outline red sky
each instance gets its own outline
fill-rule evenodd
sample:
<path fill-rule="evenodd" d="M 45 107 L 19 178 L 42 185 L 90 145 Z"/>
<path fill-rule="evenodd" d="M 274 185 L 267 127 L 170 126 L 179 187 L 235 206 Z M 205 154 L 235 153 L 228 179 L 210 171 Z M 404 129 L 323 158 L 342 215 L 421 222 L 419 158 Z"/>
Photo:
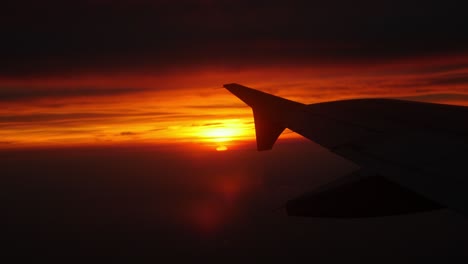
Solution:
<path fill-rule="evenodd" d="M 345 64 L 305 66 L 279 66 L 231 69 L 204 68 L 181 71 L 169 71 L 163 74 L 153 73 L 149 70 L 144 73 L 90 73 L 67 77 L 59 76 L 50 76 L 31 78 L 3 78 L 0 83 L 2 91 L 0 127 L 1 147 L 41 146 L 128 143 L 168 143 L 191 142 L 212 148 L 233 145 L 236 140 L 254 140 L 253 119 L 249 108 L 221 87 L 225 83 L 236 82 L 277 95 L 305 103 L 364 97 L 403 97 L 407 99 L 464 105 L 468 105 L 468 59 L 461 57 L 439 57 L 397 61 L 384 64 Z M 296 136 L 287 132 L 283 137 Z"/>
<path fill-rule="evenodd" d="M 336 1 L 319 2 L 301 1 L 202 1 L 196 0 L 176 1 L 24 1 L 0 3 L 0 27 L 2 38 L 0 45 L 0 148 L 40 146 L 155 142 L 159 143 L 192 142 L 213 148 L 232 145 L 232 140 L 253 140 L 254 132 L 250 109 L 222 88 L 222 84 L 234 82 L 306 103 L 362 97 L 404 97 L 408 99 L 468 105 L 468 46 L 466 14 L 463 9 L 447 1 L 439 5 L 402 1 L 355 1 L 351 3 Z"/>

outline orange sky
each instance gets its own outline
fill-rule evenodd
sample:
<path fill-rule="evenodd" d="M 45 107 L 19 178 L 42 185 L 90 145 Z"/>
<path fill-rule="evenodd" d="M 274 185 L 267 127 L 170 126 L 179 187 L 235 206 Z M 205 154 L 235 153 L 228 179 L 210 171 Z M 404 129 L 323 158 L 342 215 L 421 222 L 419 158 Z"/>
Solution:
<path fill-rule="evenodd" d="M 251 110 L 221 86 L 225 83 L 235 82 L 304 103 L 312 103 L 324 101 L 363 97 L 407 97 L 411 99 L 444 103 L 468 105 L 468 60 L 462 57 L 451 57 L 399 61 L 378 65 L 321 65 L 310 67 L 295 65 L 266 66 L 261 68 L 217 69 L 188 69 L 163 73 L 147 71 L 143 73 L 86 74 L 62 76 L 32 77 L 28 79 L 4 79 L 0 81 L 2 95 L 0 103 L 0 148 L 39 146 L 128 143 L 165 143 L 192 142 L 214 149 L 224 149 L 233 146 L 236 141 L 254 140 L 254 128 Z M 286 133 L 281 137 L 295 137 L 294 133 Z"/>

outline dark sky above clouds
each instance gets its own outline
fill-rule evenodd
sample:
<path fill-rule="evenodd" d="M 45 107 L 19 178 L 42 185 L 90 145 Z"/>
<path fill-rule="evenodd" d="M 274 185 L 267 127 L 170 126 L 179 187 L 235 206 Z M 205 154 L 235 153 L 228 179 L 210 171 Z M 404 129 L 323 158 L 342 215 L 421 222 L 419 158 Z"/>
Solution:
<path fill-rule="evenodd" d="M 45 74 L 62 74 L 68 71 L 128 71 L 132 70 L 211 66 L 235 67 L 248 65 L 289 64 L 312 64 L 320 62 L 367 61 L 376 61 L 407 57 L 447 54 L 464 54 L 468 48 L 468 23 L 465 10 L 454 1 L 337 1 L 201 1 L 48 1 L 12 1 L 2 2 L 0 10 L 0 30 L 1 34 L 0 55 L 0 74 L 4 77 Z"/>

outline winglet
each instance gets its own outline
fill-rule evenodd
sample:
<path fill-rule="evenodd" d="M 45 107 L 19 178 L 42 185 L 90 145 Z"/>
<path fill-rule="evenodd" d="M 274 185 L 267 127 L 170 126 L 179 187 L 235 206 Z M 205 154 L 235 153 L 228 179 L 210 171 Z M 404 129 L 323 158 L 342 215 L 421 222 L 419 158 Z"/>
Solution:
<path fill-rule="evenodd" d="M 232 84 L 226 84 L 222 87 L 224 87 L 229 91 L 240 99 L 245 103 L 251 107 L 252 107 L 261 101 L 261 97 L 263 97 L 268 94 L 263 92 L 250 88 L 234 83 L 230 83 Z"/>
<path fill-rule="evenodd" d="M 254 117 L 256 134 L 257 150 L 262 151 L 271 149 L 278 138 L 287 126 L 287 120 L 291 111 L 303 106 L 303 104 L 292 101 L 266 93 L 250 88 L 234 83 L 229 84 L 225 84 L 224 87 L 252 108 Z"/>

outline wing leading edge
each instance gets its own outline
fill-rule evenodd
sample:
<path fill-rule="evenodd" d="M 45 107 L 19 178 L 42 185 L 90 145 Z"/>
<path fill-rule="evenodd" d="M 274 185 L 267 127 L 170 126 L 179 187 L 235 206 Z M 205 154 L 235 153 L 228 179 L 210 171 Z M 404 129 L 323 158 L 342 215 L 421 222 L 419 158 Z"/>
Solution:
<path fill-rule="evenodd" d="M 280 135 L 288 125 L 287 121 L 289 116 L 304 108 L 304 104 L 299 103 L 275 96 L 234 83 L 224 85 L 224 87 L 239 98 L 253 109 L 253 114 L 255 122 L 255 126 L 257 147 L 258 151 L 270 150 Z"/>
<path fill-rule="evenodd" d="M 238 97 L 253 109 L 258 151 L 271 149 L 282 131 L 287 128 L 319 144 L 337 154 L 358 164 L 366 173 L 357 177 L 346 176 L 337 182 L 288 202 L 286 207 L 290 215 L 337 217 L 359 217 L 378 216 L 422 211 L 448 207 L 468 216 L 468 197 L 465 193 L 468 187 L 468 181 L 464 176 L 468 174 L 466 166 L 468 147 L 468 108 L 462 107 L 387 99 L 365 99 L 347 100 L 305 105 L 237 84 L 226 84 L 225 88 Z"/>

